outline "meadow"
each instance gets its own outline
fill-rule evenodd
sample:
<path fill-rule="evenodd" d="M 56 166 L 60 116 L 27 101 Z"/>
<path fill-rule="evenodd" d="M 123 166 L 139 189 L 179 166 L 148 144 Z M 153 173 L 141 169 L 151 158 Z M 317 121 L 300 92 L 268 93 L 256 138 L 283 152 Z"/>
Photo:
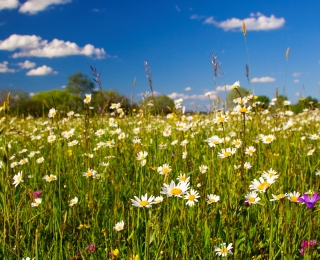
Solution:
<path fill-rule="evenodd" d="M 94 114 L 90 106 L 91 96 L 87 95 L 83 103 L 84 111 L 79 114 L 73 111 L 60 112 L 52 108 L 45 117 L 39 118 L 12 116 L 4 106 L 1 112 L 1 161 L 0 165 L 1 181 L 1 212 L 0 235 L 1 240 L 0 259 L 221 259 L 319 259 L 320 254 L 317 242 L 319 238 L 319 199 L 320 173 L 318 143 L 320 138 L 319 129 L 320 113 L 318 109 L 305 109 L 301 114 L 294 114 L 289 107 L 289 100 L 279 104 L 275 97 L 267 108 L 252 95 L 235 98 L 233 108 L 225 108 L 221 100 L 212 101 L 215 109 L 208 114 L 184 113 L 182 100 L 176 100 L 171 114 L 154 116 L 152 101 L 145 102 L 138 110 L 124 111 L 119 103 L 112 104 L 105 114 Z M 236 81 L 232 91 L 236 91 L 239 85 Z"/>

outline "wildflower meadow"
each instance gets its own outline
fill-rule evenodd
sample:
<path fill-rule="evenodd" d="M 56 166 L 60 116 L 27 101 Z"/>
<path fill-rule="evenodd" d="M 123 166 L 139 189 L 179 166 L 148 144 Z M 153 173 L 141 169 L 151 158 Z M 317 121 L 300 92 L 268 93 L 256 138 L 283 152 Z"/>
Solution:
<path fill-rule="evenodd" d="M 88 93 L 83 102 L 84 112 L 80 114 L 70 111 L 63 113 L 51 108 L 47 116 L 40 118 L 11 116 L 5 107 L 1 112 L 1 217 L 1 259 L 217 259 L 226 257 L 233 259 L 319 259 L 319 251 L 317 243 L 319 236 L 319 191 L 320 179 L 318 143 L 320 114 L 318 109 L 305 109 L 303 113 L 293 114 L 285 102 L 280 106 L 275 97 L 268 108 L 262 108 L 253 95 L 236 98 L 234 108 L 222 109 L 219 99 L 215 102 L 216 110 L 207 114 L 183 113 L 182 100 L 176 100 L 171 114 L 163 115 L 151 115 L 152 105 L 144 104 L 139 110 L 123 111 L 120 103 L 112 104 L 110 113 L 103 115 L 93 114 L 90 104 L 92 98 Z M 233 86 L 235 93 L 240 85 L 237 81 Z"/>

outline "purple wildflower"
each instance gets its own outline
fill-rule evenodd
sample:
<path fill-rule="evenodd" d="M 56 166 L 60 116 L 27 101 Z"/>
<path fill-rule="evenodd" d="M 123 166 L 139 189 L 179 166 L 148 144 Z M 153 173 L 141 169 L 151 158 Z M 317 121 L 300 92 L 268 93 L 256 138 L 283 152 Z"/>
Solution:
<path fill-rule="evenodd" d="M 320 195 L 319 197 L 318 192 L 317 192 L 310 198 L 307 194 L 303 194 L 303 197 L 298 198 L 298 201 L 302 203 L 305 203 L 307 207 L 311 209 L 314 208 L 316 202 L 320 200 Z"/>
<path fill-rule="evenodd" d="M 302 242 L 301 245 L 302 248 L 314 247 L 317 243 L 317 240 L 306 240 Z"/>
<path fill-rule="evenodd" d="M 243 204 L 243 206 L 248 207 L 250 206 L 250 203 L 247 201 L 246 200 Z"/>
<path fill-rule="evenodd" d="M 303 255 L 305 254 L 305 250 L 302 248 L 303 249 L 299 250 L 300 254 Z"/>
<path fill-rule="evenodd" d="M 87 249 L 88 251 L 93 253 L 93 251 L 94 253 L 96 249 L 95 244 L 91 244 L 89 245 L 88 245 Z"/>
<path fill-rule="evenodd" d="M 38 190 L 33 192 L 33 197 L 38 198 L 40 198 L 42 194 L 41 191 Z"/>

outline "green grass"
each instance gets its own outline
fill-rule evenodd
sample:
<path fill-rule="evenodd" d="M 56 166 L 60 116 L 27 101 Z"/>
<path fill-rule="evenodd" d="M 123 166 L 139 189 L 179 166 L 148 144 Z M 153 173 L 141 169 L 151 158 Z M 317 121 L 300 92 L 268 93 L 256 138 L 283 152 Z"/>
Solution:
<path fill-rule="evenodd" d="M 319 133 L 319 110 L 310 110 L 301 114 L 286 116 L 286 107 L 271 107 L 266 115 L 258 106 L 253 107 L 244 120 L 244 113 L 228 113 L 228 122 L 214 124 L 214 119 L 221 115 L 217 111 L 204 115 L 193 114 L 184 116 L 177 109 L 171 118 L 151 116 L 146 106 L 142 112 L 132 112 L 120 118 L 118 113 L 104 117 L 91 116 L 87 105 L 87 111 L 82 116 L 66 119 L 59 113 L 52 119 L 14 118 L 2 113 L 1 125 L 5 127 L 0 137 L 2 159 L 0 190 L 1 211 L 0 236 L 1 240 L 0 259 L 20 259 L 28 257 L 38 259 L 89 259 L 127 259 L 138 255 L 140 259 L 219 259 L 214 247 L 220 247 L 221 243 L 232 244 L 232 254 L 227 257 L 235 259 L 303 259 L 299 252 L 302 240 L 319 239 L 319 206 L 309 210 L 303 203 L 289 201 L 288 197 L 278 201 L 270 201 L 273 195 L 284 194 L 297 191 L 301 194 L 310 191 L 319 191 L 320 179 L 315 173 L 319 165 L 318 140 L 310 140 L 309 135 Z M 200 197 L 193 207 L 187 206 L 184 198 L 162 196 L 164 201 L 149 208 L 132 207 L 131 199 L 147 194 L 159 197 L 164 184 L 175 180 L 182 172 L 190 179 L 190 187 L 197 191 Z M 280 176 L 266 191 L 258 194 L 261 199 L 258 204 L 246 205 L 245 198 L 252 181 L 271 168 Z M 234 139 L 241 139 L 245 147 L 236 149 L 235 154 L 223 159 L 217 157 L 222 148 L 232 148 Z M 214 147 L 209 147 L 207 139 L 215 135 L 231 139 Z M 319 259 L 319 250 L 315 246 L 304 254 L 304 259 Z M 34 200 L 33 191 L 41 191 L 42 203 L 37 207 L 30 207 Z M 260 134 L 266 135 L 273 134 L 276 138 L 271 144 L 265 144 L 258 138 Z M 167 164 L 173 170 L 164 176 L 157 173 L 157 167 Z M 148 151 L 144 167 L 136 158 L 139 151 Z M 23 182 L 14 187 L 12 178 L 21 170 Z M 217 203 L 207 204 L 207 197 L 210 193 L 221 197 Z M 82 176 L 89 168 L 98 172 L 96 178 Z M 114 147 L 103 146 L 97 149 L 97 143 L 114 140 Z M 246 161 L 251 163 L 252 169 L 235 169 L 234 165 L 243 165 Z M 124 230 L 117 232 L 114 227 L 121 219 L 125 221 Z M 253 145 L 256 150 L 251 157 L 245 153 L 245 148 Z M 182 132 L 175 127 L 178 122 L 184 122 L 188 127 Z M 13 162 L 18 162 L 27 157 L 29 162 L 10 168 Z M 63 132 L 74 129 L 74 135 L 68 139 L 63 136 Z M 47 183 L 43 177 L 52 174 L 58 179 Z M 294 123 L 292 127 L 283 131 L 283 125 L 291 119 Z M 163 137 L 163 130 L 171 126 L 171 136 Z M 57 139 L 48 144 L 47 136 L 53 133 Z M 198 170 L 200 165 L 208 166 L 207 172 L 203 174 Z M 117 126 L 109 126 L 110 117 L 116 118 Z M 78 144 L 70 148 L 67 144 L 73 140 L 79 140 Z M 70 200 L 76 197 L 80 200 L 70 208 Z M 141 139 L 141 143 L 133 144 L 132 139 L 136 136 Z M 104 133 L 100 138 L 94 133 L 103 128 Z M 110 254 L 115 248 L 119 250 L 117 257 Z M 90 244 L 95 244 L 95 252 L 88 250 Z M 159 144 L 167 144 L 167 149 L 160 149 Z M 45 158 L 43 163 L 35 162 L 40 157 Z M 28 157 L 31 151 L 38 152 L 32 157 Z M 245 106 L 255 105 L 251 99 Z M 119 140 L 120 132 L 124 132 L 124 138 Z M 139 133 L 134 133 L 133 128 L 140 128 Z M 188 144 L 181 146 L 182 140 L 187 140 Z M 306 154 L 315 147 L 312 155 Z M 187 152 L 186 158 L 182 159 L 183 152 Z M 110 164 L 103 167 L 102 162 Z M 176 139 L 178 144 L 171 145 Z M 93 154 L 92 158 L 84 155 Z"/>

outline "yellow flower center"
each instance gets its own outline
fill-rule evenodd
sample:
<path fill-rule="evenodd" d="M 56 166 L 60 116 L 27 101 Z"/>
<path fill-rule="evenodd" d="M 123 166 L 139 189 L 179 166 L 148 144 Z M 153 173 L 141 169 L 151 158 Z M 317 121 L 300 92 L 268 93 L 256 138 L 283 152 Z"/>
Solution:
<path fill-rule="evenodd" d="M 245 107 L 241 108 L 239 111 L 242 113 L 243 113 L 247 112 L 247 108 Z"/>
<path fill-rule="evenodd" d="M 276 196 L 277 199 L 281 199 L 285 197 L 285 195 L 284 194 L 280 194 Z"/>
<path fill-rule="evenodd" d="M 92 171 L 88 171 L 86 175 L 89 177 L 92 176 Z"/>
<path fill-rule="evenodd" d="M 252 203 L 255 202 L 255 198 L 253 197 L 251 197 L 247 200 L 250 200 L 248 201 Z"/>
<path fill-rule="evenodd" d="M 90 97 L 86 97 L 85 100 L 87 102 L 88 102 L 92 99 Z"/>
<path fill-rule="evenodd" d="M 224 247 L 222 248 L 221 248 L 220 252 L 223 254 L 227 254 L 228 253 L 228 249 Z"/>
<path fill-rule="evenodd" d="M 192 201 L 196 198 L 195 197 L 194 195 L 189 195 L 188 200 Z"/>
<path fill-rule="evenodd" d="M 298 198 L 297 196 L 292 196 L 291 199 L 292 202 L 297 202 Z"/>
<path fill-rule="evenodd" d="M 162 172 L 163 174 L 167 174 L 169 171 L 169 169 L 167 168 L 162 168 Z"/>
<path fill-rule="evenodd" d="M 232 153 L 228 151 L 229 152 L 225 152 L 224 155 L 223 153 L 224 157 L 227 157 L 231 155 Z"/>
<path fill-rule="evenodd" d="M 223 117 L 219 117 L 217 121 L 220 123 L 224 122 L 225 120 L 225 118 Z"/>
<path fill-rule="evenodd" d="M 209 202 L 214 203 L 212 202 L 216 202 L 216 200 L 211 198 L 210 200 L 209 198 Z"/>
<path fill-rule="evenodd" d="M 149 203 L 148 201 L 142 201 L 138 203 L 140 204 L 140 206 L 144 207 L 150 204 Z"/>
<path fill-rule="evenodd" d="M 172 195 L 178 195 L 182 193 L 182 190 L 179 188 L 172 188 L 170 192 Z"/>
<path fill-rule="evenodd" d="M 48 179 L 48 181 L 52 181 L 56 179 L 55 178 L 54 176 L 49 176 Z"/>
<path fill-rule="evenodd" d="M 187 179 L 185 178 L 187 177 L 183 176 L 178 179 L 181 181 L 185 181 Z"/>
<path fill-rule="evenodd" d="M 262 191 L 263 190 L 267 189 L 270 185 L 268 182 L 264 182 L 264 183 L 259 184 L 257 188 L 257 189 Z"/>
<path fill-rule="evenodd" d="M 269 136 L 267 139 L 266 137 L 266 142 L 271 142 L 272 140 L 271 136 L 270 138 Z"/>

